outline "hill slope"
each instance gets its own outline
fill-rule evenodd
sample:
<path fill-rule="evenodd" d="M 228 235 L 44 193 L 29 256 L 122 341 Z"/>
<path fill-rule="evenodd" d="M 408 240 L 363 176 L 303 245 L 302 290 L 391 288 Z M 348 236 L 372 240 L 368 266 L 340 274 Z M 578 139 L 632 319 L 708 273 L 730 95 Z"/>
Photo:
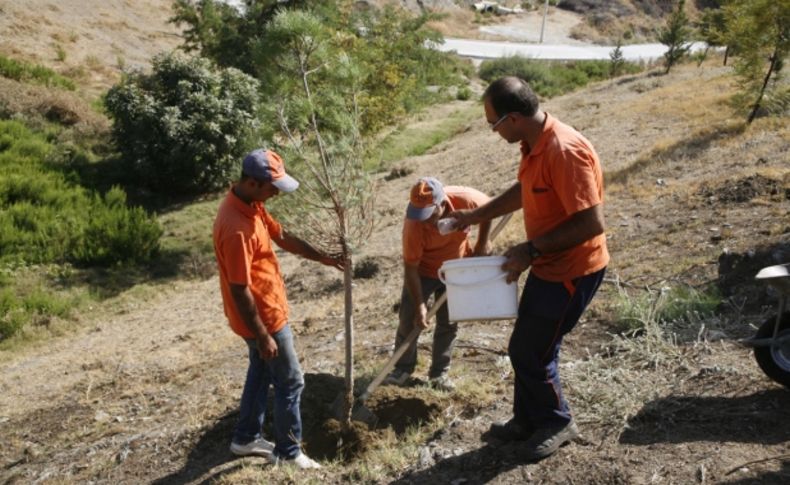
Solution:
<path fill-rule="evenodd" d="M 299 482 L 495 483 L 708 483 L 786 483 L 790 475 L 787 439 L 790 432 L 790 394 L 761 374 L 748 351 L 732 340 L 753 333 L 747 324 L 761 322 L 767 310 L 738 299 L 747 294 L 768 305 L 774 300 L 752 282 L 753 270 L 778 258 L 788 260 L 790 193 L 790 129 L 787 120 L 759 120 L 749 128 L 730 116 L 724 101 L 732 88 L 727 69 L 710 64 L 701 69 L 684 65 L 668 76 L 641 75 L 623 78 L 547 102 L 546 109 L 585 132 L 600 152 L 607 178 L 606 214 L 612 261 L 607 282 L 583 323 L 568 337 L 561 373 L 585 438 L 537 465 L 520 461 L 518 447 L 480 441 L 491 420 L 506 418 L 510 412 L 511 378 L 505 355 L 510 322 L 463 323 L 452 372 L 460 384 L 457 394 L 435 393 L 418 384 L 404 389 L 381 387 L 370 401 L 385 426 L 367 434 L 368 451 L 345 459 L 336 451 L 337 439 L 327 427 L 328 406 L 342 387 L 341 297 L 336 272 L 281 254 L 307 384 L 303 401 L 306 450 L 317 458 L 337 460 L 318 472 L 300 476 Z M 232 460 L 227 448 L 246 361 L 241 342 L 226 328 L 216 278 L 138 288 L 83 317 L 82 331 L 2 358 L 0 365 L 0 475 L 11 482 L 196 483 L 215 479 L 228 484 L 294 480 L 258 459 Z M 448 183 L 472 185 L 494 195 L 514 182 L 518 150 L 489 131 L 481 118 L 427 154 L 394 164 L 412 175 L 380 183 L 379 229 L 363 251 L 380 269 L 373 279 L 356 281 L 357 355 L 361 386 L 383 362 L 394 334 L 396 317 L 392 310 L 401 288 L 400 222 L 408 188 L 417 175 L 435 175 Z M 735 294 L 723 313 L 634 337 L 613 336 L 613 310 L 627 291 L 634 299 L 650 290 L 676 286 L 700 288 L 707 282 L 718 282 L 722 292 Z M 499 250 L 524 237 L 516 216 L 498 244 Z M 719 256 L 750 253 L 729 273 Z M 428 434 L 409 431 L 418 419 L 438 419 Z M 456 102 L 443 110 L 470 109 L 472 102 Z M 778 458 L 741 468 L 744 463 L 773 456 Z"/>
<path fill-rule="evenodd" d="M 152 56 L 163 51 L 169 51 L 181 43 L 180 30 L 166 21 L 171 15 L 172 0 L 4 0 L 0 5 L 0 54 L 40 63 L 79 80 L 79 84 L 91 94 L 99 94 L 116 80 L 123 69 L 148 66 Z"/>

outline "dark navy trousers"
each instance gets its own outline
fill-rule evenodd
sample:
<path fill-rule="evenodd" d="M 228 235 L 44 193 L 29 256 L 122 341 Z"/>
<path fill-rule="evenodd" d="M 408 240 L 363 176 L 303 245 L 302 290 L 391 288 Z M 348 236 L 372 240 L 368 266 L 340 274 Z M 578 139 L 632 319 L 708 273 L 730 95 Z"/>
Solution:
<path fill-rule="evenodd" d="M 518 315 L 509 343 L 508 352 L 515 374 L 513 410 L 516 421 L 525 426 L 538 428 L 566 424 L 571 420 L 570 409 L 563 396 L 558 370 L 559 354 L 563 336 L 573 329 L 600 286 L 606 268 L 592 274 L 562 282 L 550 282 L 529 274 L 520 301 Z"/>

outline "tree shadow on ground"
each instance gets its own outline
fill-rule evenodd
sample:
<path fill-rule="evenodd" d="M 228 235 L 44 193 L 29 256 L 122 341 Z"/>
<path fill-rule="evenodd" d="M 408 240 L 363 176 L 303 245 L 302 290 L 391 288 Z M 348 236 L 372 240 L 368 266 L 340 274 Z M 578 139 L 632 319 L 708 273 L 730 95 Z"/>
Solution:
<path fill-rule="evenodd" d="M 790 392 L 784 389 L 770 389 L 746 396 L 733 397 L 717 396 L 706 397 L 686 396 L 668 396 L 647 403 L 637 415 L 629 419 L 627 428 L 620 438 L 621 444 L 648 445 L 658 443 L 683 443 L 699 441 L 757 443 L 768 445 L 784 443 L 790 435 Z"/>
<path fill-rule="evenodd" d="M 234 410 L 218 418 L 210 425 L 191 448 L 182 467 L 168 475 L 153 481 L 154 485 L 180 485 L 188 483 L 212 483 L 224 476 L 237 471 L 247 463 L 252 462 L 267 466 L 267 459 L 258 457 L 238 458 L 228 450 L 238 417 L 238 410 Z M 303 393 L 301 406 L 303 426 L 303 439 L 307 454 L 318 459 L 334 458 L 330 453 L 323 453 L 310 443 L 318 443 L 323 423 L 327 418 L 329 407 L 325 397 L 339 394 L 343 387 L 343 379 L 329 374 L 305 374 L 305 389 Z M 272 434 L 271 430 L 273 399 L 273 393 L 270 389 L 264 436 L 271 438 Z"/>

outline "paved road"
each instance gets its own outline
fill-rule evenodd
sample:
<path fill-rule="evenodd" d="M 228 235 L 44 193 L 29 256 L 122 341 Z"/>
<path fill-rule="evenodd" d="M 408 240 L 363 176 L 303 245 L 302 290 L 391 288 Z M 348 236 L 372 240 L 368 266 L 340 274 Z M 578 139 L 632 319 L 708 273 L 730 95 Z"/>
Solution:
<path fill-rule="evenodd" d="M 555 60 L 608 60 L 615 46 L 579 45 L 557 45 L 492 41 L 472 40 L 452 38 L 445 38 L 445 43 L 436 47 L 442 51 L 454 51 L 461 56 L 479 60 L 497 58 L 515 55 L 538 59 Z M 624 58 L 629 61 L 650 60 L 662 57 L 667 48 L 662 44 L 635 44 L 621 46 Z M 705 43 L 692 43 L 692 52 L 705 49 Z"/>

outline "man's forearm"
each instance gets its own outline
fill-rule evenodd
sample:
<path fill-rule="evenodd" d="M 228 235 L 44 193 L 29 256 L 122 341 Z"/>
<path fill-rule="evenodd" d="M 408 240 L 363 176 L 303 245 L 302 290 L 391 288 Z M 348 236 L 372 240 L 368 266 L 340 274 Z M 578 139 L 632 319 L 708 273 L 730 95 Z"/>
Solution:
<path fill-rule="evenodd" d="M 488 220 L 481 223 L 478 228 L 478 234 L 477 239 L 475 245 L 475 252 L 477 253 L 485 249 L 488 243 L 489 239 L 491 224 L 491 220 Z"/>
<path fill-rule="evenodd" d="M 482 223 L 484 221 L 489 221 L 497 217 L 517 210 L 522 207 L 521 194 L 521 183 L 517 182 L 503 193 L 492 199 L 487 203 L 475 210 L 476 219 Z"/>
<path fill-rule="evenodd" d="M 276 241 L 281 248 L 287 251 L 305 258 L 311 260 L 320 262 L 324 255 L 314 248 L 313 246 L 299 238 L 284 232 L 281 239 Z"/>
<path fill-rule="evenodd" d="M 253 296 L 249 288 L 244 285 L 231 285 L 231 293 L 238 312 L 242 320 L 249 330 L 259 339 L 268 335 L 268 333 L 258 313 Z"/>
<path fill-rule="evenodd" d="M 422 285 L 417 266 L 415 266 L 404 264 L 404 282 L 407 290 L 411 296 L 414 302 L 415 308 L 424 303 L 422 297 Z"/>

